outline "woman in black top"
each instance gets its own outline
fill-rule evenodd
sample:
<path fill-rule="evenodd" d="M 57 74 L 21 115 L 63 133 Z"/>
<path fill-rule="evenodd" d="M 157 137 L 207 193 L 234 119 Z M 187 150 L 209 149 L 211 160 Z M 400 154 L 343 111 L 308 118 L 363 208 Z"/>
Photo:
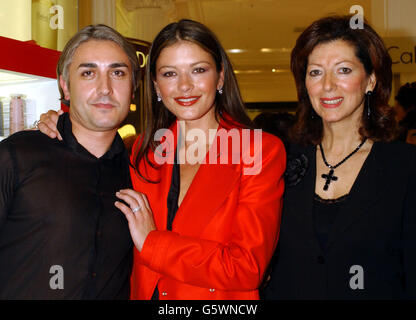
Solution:
<path fill-rule="evenodd" d="M 351 29 L 349 17 L 327 17 L 314 22 L 300 35 L 291 56 L 291 68 L 295 78 L 299 101 L 297 120 L 293 128 L 293 137 L 298 144 L 291 146 L 286 175 L 287 179 L 279 243 L 272 265 L 271 279 L 264 293 L 266 299 L 391 299 L 412 298 L 416 296 L 416 148 L 399 142 L 390 142 L 394 139 L 396 125 L 392 109 L 388 105 L 392 81 L 391 60 L 381 39 L 366 22 L 363 29 Z"/>

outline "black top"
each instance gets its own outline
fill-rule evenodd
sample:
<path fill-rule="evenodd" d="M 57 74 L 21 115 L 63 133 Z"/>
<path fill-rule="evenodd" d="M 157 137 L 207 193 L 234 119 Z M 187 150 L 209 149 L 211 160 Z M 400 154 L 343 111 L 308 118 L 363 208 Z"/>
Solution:
<path fill-rule="evenodd" d="M 277 254 L 273 260 L 271 278 L 265 291 L 265 298 L 271 299 L 416 299 L 416 146 L 399 142 L 374 142 L 373 146 L 348 194 L 348 199 L 341 205 L 329 231 L 325 250 L 322 249 L 316 236 L 313 215 L 313 205 L 316 181 L 316 147 L 291 145 L 290 149 L 294 159 L 301 159 L 303 154 L 308 161 L 298 161 L 299 166 L 306 164 L 306 169 L 293 170 L 299 178 L 289 180 L 297 183 L 286 184 Z M 287 168 L 293 167 L 288 164 Z"/>
<path fill-rule="evenodd" d="M 175 156 L 173 168 L 170 188 L 168 193 L 167 202 L 168 213 L 167 230 L 171 231 L 172 227 L 173 221 L 178 210 L 178 203 L 180 188 L 180 167 L 177 160 L 177 154 L 175 151 Z M 157 287 L 156 287 L 151 299 L 154 300 L 159 300 L 159 292 Z"/>
<path fill-rule="evenodd" d="M 336 199 L 322 199 L 319 195 L 315 194 L 314 198 L 313 207 L 313 215 L 315 232 L 321 247 L 325 251 L 330 231 L 332 226 L 341 207 L 346 200 L 348 195 L 345 195 Z"/>
<path fill-rule="evenodd" d="M 174 218 L 178 209 L 178 203 L 180 188 L 180 167 L 178 163 L 177 162 L 176 151 L 175 153 L 175 157 L 172 174 L 171 185 L 168 194 L 167 202 L 168 212 L 167 230 L 171 231 Z"/>
<path fill-rule="evenodd" d="M 24 131 L 16 133 L 0 143 L 0 299 L 129 299 L 129 278 L 132 261 L 132 244 L 127 222 L 124 216 L 113 204 L 117 199 L 114 194 L 122 188 L 132 187 L 128 167 L 128 157 L 121 138 L 117 134 L 109 150 L 99 160 L 79 144 L 72 133 L 72 127 L 68 113 L 59 117 L 58 129 L 64 141 L 52 139 L 37 131 Z"/>

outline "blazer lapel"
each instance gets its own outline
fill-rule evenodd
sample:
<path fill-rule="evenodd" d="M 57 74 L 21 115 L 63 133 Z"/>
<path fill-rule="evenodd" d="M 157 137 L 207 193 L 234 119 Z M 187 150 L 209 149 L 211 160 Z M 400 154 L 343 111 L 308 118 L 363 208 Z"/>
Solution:
<path fill-rule="evenodd" d="M 145 187 L 141 191 L 140 188 L 141 184 L 137 187 L 139 191 L 144 192 L 152 205 L 151 208 L 153 212 L 158 212 L 152 216 L 154 216 L 156 226 L 158 230 L 167 230 L 167 218 L 168 214 L 167 201 L 167 197 L 171 184 L 172 175 L 173 169 L 174 153 L 176 149 L 177 141 L 177 122 L 175 121 L 171 127 L 167 130 L 166 135 L 167 139 L 163 141 L 163 147 L 152 152 L 149 155 L 149 159 L 151 159 L 152 163 L 158 164 L 158 168 L 153 168 L 143 160 L 142 163 L 141 170 L 153 181 L 157 181 L 157 183 L 144 183 Z"/>
<path fill-rule="evenodd" d="M 232 154 L 231 144 L 229 145 L 228 156 L 228 164 L 219 164 L 220 153 L 217 154 L 217 164 L 209 164 L 209 155 L 213 148 L 218 147 L 218 144 L 213 143 L 205 158 L 205 163 L 201 164 L 176 214 L 173 224 L 173 230 L 177 232 L 182 232 L 186 231 L 186 234 L 190 236 L 199 236 L 201 232 L 207 225 L 227 198 L 230 193 L 235 187 L 235 185 L 239 180 L 241 172 L 241 164 L 231 164 Z M 222 120 L 218 128 L 227 128 Z"/>
<path fill-rule="evenodd" d="M 347 202 L 341 208 L 336 219 L 335 220 L 330 232 L 327 247 L 328 248 L 336 241 L 337 237 L 342 235 L 351 224 L 361 217 L 366 214 L 368 208 L 382 195 L 386 185 L 383 180 L 382 169 L 377 160 L 377 142 L 375 142 L 356 179 L 349 194 Z"/>
<path fill-rule="evenodd" d="M 173 223 L 173 227 L 174 231 L 181 232 L 185 231 L 188 236 L 198 236 L 208 224 L 234 187 L 240 176 L 236 169 L 237 165 L 216 165 L 202 164 L 199 169 L 178 210 Z"/>

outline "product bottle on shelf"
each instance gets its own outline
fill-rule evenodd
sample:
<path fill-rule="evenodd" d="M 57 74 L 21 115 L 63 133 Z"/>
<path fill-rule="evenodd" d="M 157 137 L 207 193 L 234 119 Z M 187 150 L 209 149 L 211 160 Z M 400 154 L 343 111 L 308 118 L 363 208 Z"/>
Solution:
<path fill-rule="evenodd" d="M 4 111 L 3 106 L 2 97 L 0 97 L 0 136 L 4 136 Z"/>
<path fill-rule="evenodd" d="M 10 102 L 10 134 L 12 134 L 19 131 L 24 130 L 24 112 L 25 104 L 24 95 L 20 94 L 11 94 L 10 97 L 11 97 Z"/>

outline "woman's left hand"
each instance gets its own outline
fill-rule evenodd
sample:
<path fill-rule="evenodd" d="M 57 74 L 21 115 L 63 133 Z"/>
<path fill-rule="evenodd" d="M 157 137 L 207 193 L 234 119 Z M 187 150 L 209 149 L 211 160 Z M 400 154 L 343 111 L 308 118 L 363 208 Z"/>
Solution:
<path fill-rule="evenodd" d="M 145 195 L 131 189 L 123 189 L 116 193 L 117 198 L 124 200 L 128 205 L 128 206 L 121 202 L 117 201 L 115 202 L 115 206 L 123 212 L 127 219 L 132 239 L 137 249 L 141 251 L 145 240 L 147 236 L 151 231 L 156 230 L 156 228 L 151 210 L 147 199 Z"/>

